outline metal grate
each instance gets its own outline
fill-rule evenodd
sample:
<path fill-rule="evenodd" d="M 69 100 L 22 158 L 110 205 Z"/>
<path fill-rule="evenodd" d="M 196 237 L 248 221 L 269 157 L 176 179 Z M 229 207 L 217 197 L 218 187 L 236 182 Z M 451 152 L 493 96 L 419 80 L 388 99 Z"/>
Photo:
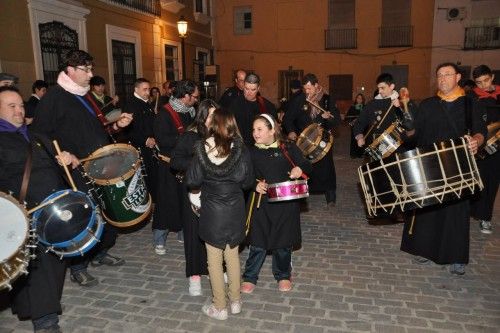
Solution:
<path fill-rule="evenodd" d="M 500 49 L 500 26 L 484 26 L 482 27 L 471 27 L 465 28 L 465 32 L 464 49 L 467 50 L 490 49 Z"/>
<path fill-rule="evenodd" d="M 39 24 L 39 32 L 42 57 L 44 80 L 50 85 L 56 85 L 58 75 L 61 69 L 60 64 L 62 63 L 64 54 L 69 51 L 78 49 L 78 33 L 60 22 L 54 21 L 49 23 Z"/>
<path fill-rule="evenodd" d="M 142 12 L 154 15 L 160 17 L 161 15 L 161 11 L 160 0 L 106 0 L 109 2 L 118 4 L 128 8 L 134 9 Z"/>
<path fill-rule="evenodd" d="M 379 48 L 390 47 L 406 47 L 413 46 L 413 26 L 383 26 L 379 28 Z"/>
<path fill-rule="evenodd" d="M 340 49 L 357 49 L 357 28 L 342 29 L 332 28 L 325 30 L 325 50 Z"/>
<path fill-rule="evenodd" d="M 136 68 L 135 45 L 127 42 L 112 40 L 113 67 L 114 75 L 115 93 L 123 100 L 133 95 L 134 87 L 134 83 L 136 79 Z"/>

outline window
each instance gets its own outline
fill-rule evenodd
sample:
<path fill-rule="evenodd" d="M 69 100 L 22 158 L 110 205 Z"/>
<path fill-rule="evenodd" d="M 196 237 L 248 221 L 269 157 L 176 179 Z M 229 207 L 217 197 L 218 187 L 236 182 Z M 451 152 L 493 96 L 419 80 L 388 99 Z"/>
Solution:
<path fill-rule="evenodd" d="M 355 28 L 355 0 L 329 0 L 329 28 Z"/>
<path fill-rule="evenodd" d="M 210 16 L 209 9 L 210 5 L 209 0 L 193 0 L 193 9 L 195 21 L 202 24 L 206 24 L 210 22 Z"/>
<path fill-rule="evenodd" d="M 133 95 L 134 88 L 134 84 L 136 77 L 136 66 L 135 45 L 124 41 L 112 40 L 112 51 L 114 75 L 115 93 L 123 100 Z"/>
<path fill-rule="evenodd" d="M 179 80 L 179 54 L 177 46 L 165 44 L 165 62 L 166 80 L 171 81 L 175 81 Z"/>
<path fill-rule="evenodd" d="M 240 34 L 252 34 L 252 8 L 248 6 L 243 7 L 234 7 L 234 33 L 239 35 Z"/>

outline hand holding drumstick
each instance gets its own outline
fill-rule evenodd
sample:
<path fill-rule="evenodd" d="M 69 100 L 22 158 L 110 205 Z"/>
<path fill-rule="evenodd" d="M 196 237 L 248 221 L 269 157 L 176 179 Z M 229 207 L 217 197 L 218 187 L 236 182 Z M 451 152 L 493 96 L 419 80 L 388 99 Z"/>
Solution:
<path fill-rule="evenodd" d="M 260 207 L 260 203 L 262 196 L 263 194 L 264 196 L 267 192 L 268 185 L 265 181 L 265 179 L 261 180 L 257 179 L 256 192 L 260 194 L 259 195 L 256 208 L 257 207 L 258 209 Z"/>

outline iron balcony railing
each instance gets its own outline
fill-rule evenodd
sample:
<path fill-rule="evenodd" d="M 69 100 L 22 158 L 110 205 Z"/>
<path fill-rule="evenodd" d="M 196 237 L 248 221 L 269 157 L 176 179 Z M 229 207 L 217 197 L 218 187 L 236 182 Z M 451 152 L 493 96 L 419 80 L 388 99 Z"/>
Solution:
<path fill-rule="evenodd" d="M 413 26 L 383 26 L 379 28 L 379 48 L 390 47 L 406 47 L 413 46 Z"/>
<path fill-rule="evenodd" d="M 345 29 L 337 28 L 331 28 L 325 30 L 325 50 L 340 49 L 357 49 L 357 28 L 343 28 Z"/>
<path fill-rule="evenodd" d="M 500 26 L 483 26 L 481 27 L 469 27 L 465 28 L 464 49 L 467 50 L 490 49 L 500 49 Z"/>
<path fill-rule="evenodd" d="M 109 2 L 118 4 L 128 8 L 137 10 L 141 12 L 151 14 L 160 17 L 161 15 L 161 11 L 160 0 L 106 0 Z"/>

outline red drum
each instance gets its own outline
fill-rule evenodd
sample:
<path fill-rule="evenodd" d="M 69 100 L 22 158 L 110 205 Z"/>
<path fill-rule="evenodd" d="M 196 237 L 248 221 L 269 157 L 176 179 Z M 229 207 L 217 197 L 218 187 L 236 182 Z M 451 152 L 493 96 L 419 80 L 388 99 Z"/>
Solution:
<path fill-rule="evenodd" d="M 279 183 L 269 184 L 267 191 L 268 199 L 269 202 L 276 202 L 292 200 L 296 199 L 305 198 L 309 196 L 307 180 L 301 180 L 296 180 L 284 182 Z"/>

